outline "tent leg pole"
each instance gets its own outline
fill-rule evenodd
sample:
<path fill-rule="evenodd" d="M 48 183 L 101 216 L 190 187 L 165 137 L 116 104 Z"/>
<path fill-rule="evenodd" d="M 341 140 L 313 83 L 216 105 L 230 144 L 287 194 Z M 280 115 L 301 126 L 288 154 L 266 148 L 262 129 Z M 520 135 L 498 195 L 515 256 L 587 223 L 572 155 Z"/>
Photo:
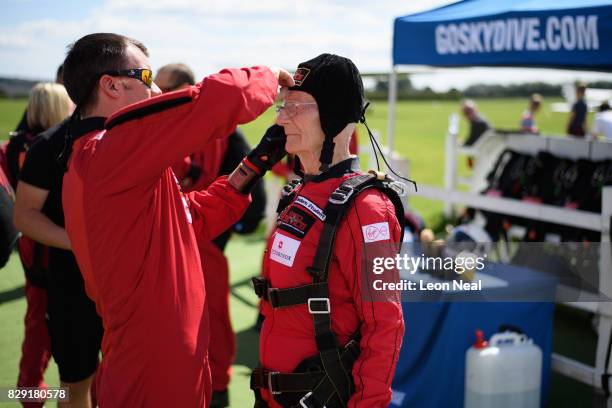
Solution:
<path fill-rule="evenodd" d="M 397 96 L 397 68 L 393 65 L 391 72 L 389 76 L 388 93 L 388 116 L 387 137 L 387 141 L 388 151 L 390 155 L 393 151 L 393 147 L 395 126 L 395 119 Z"/>
<path fill-rule="evenodd" d="M 444 182 L 445 188 L 448 192 L 456 190 L 457 186 L 457 178 L 456 174 L 457 170 L 457 148 L 458 116 L 454 114 L 449 117 L 449 125 L 445 141 L 445 157 Z M 450 199 L 446 199 L 444 205 L 444 215 L 446 219 L 452 219 L 454 216 L 454 210 L 453 203 Z"/>

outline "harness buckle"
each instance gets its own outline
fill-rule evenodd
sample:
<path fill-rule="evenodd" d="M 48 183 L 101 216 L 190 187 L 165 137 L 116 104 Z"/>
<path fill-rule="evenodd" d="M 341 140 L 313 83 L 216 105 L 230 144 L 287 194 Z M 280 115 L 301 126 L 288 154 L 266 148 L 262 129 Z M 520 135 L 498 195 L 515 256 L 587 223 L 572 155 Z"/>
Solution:
<path fill-rule="evenodd" d="M 268 389 L 272 395 L 278 395 L 282 393 L 279 391 L 274 391 L 273 382 L 273 376 L 280 374 L 280 372 L 276 371 L 273 372 L 269 372 L 268 375 Z"/>
<path fill-rule="evenodd" d="M 333 204 L 339 205 L 346 203 L 355 191 L 353 188 L 348 187 L 344 186 L 340 186 L 332 193 L 328 201 Z"/>
<path fill-rule="evenodd" d="M 273 308 L 277 306 L 278 304 L 278 300 L 276 296 L 278 291 L 278 288 L 274 288 L 268 287 L 266 290 L 266 300 L 270 302 L 270 304 Z"/>
<path fill-rule="evenodd" d="M 389 183 L 388 184 L 389 188 L 393 190 L 401 197 L 407 196 L 407 187 L 405 183 L 395 180 Z"/>
<path fill-rule="evenodd" d="M 299 406 L 302 408 L 319 408 L 317 407 L 308 401 L 308 399 L 312 396 L 312 392 L 313 391 L 309 392 L 302 397 L 299 402 Z M 325 405 L 320 408 L 326 408 L 326 406 Z"/>
<path fill-rule="evenodd" d="M 266 300 L 268 300 L 269 283 L 265 278 L 259 277 L 253 277 L 252 280 L 253 287 L 256 294 L 259 298 Z"/>
<path fill-rule="evenodd" d="M 330 302 L 329 298 L 309 298 L 308 301 L 308 310 L 310 314 L 329 314 L 330 312 Z M 313 302 L 323 302 L 322 304 L 318 303 L 319 306 L 325 306 L 325 310 L 315 307 L 313 310 Z"/>
<path fill-rule="evenodd" d="M 288 183 L 283 186 L 281 190 L 281 195 L 284 197 L 291 195 L 297 186 L 300 184 L 301 180 L 299 179 L 293 179 Z"/>
<path fill-rule="evenodd" d="M 378 181 L 383 181 L 386 179 L 387 175 L 383 172 L 371 169 L 371 170 L 368 171 L 368 173 L 374 175 Z"/>

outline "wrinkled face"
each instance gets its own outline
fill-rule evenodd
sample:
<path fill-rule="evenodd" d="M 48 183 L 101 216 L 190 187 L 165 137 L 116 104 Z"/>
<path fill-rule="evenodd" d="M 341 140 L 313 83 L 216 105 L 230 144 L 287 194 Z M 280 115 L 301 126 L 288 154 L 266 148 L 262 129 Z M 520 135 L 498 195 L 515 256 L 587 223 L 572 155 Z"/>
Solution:
<path fill-rule="evenodd" d="M 157 85 L 153 82 L 150 89 L 146 84 L 135 78 L 123 77 L 115 77 L 114 79 L 122 86 L 115 86 L 119 93 L 119 101 L 122 106 L 126 106 L 152 97 L 161 94 L 161 92 Z M 128 45 L 127 52 L 128 62 L 127 69 L 134 68 L 145 68 L 150 69 L 150 65 L 148 57 L 138 48 L 132 45 Z"/>
<path fill-rule="evenodd" d="M 284 100 L 284 107 L 279 111 L 276 122 L 284 128 L 287 138 L 285 149 L 288 153 L 301 155 L 310 154 L 319 156 L 324 139 L 324 134 L 321 127 L 318 108 L 314 98 L 306 92 L 286 90 Z"/>

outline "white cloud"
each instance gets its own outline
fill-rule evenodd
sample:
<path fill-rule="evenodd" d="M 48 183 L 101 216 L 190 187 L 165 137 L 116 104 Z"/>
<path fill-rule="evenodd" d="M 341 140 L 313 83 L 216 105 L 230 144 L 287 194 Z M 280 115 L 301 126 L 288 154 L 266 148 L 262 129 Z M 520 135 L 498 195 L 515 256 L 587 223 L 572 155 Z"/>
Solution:
<path fill-rule="evenodd" d="M 313 0 L 298 2 L 285 2 L 278 0 L 257 0 L 253 1 L 151 0 L 144 2 L 129 0 L 107 0 L 91 10 L 85 18 L 69 20 L 59 8 L 56 15 L 15 25 L 5 24 L 0 29 L 0 75 L 15 75 L 23 77 L 50 78 L 63 58 L 67 45 L 87 33 L 104 31 L 117 32 L 139 39 L 149 47 L 153 69 L 170 62 L 186 62 L 200 76 L 216 71 L 224 67 L 260 64 L 277 65 L 292 69 L 300 62 L 323 52 L 332 52 L 350 57 L 363 72 L 388 71 L 391 63 L 392 22 L 395 17 L 448 3 L 452 0 L 418 0 L 404 3 L 393 0 L 368 1 L 364 0 Z M 415 83 L 432 86 L 438 89 L 453 86 L 463 88 L 467 77 L 472 83 L 488 77 L 497 80 L 505 75 L 482 73 L 471 76 L 464 70 L 454 74 L 423 75 L 415 77 Z M 22 7 L 27 14 L 27 7 L 36 7 L 35 2 L 12 3 L 10 7 Z"/>

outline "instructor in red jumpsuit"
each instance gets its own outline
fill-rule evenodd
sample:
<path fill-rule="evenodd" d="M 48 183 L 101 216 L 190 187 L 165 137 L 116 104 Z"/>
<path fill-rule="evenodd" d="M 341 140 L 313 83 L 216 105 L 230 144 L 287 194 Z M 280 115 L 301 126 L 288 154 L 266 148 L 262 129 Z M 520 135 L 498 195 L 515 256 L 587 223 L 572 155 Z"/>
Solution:
<path fill-rule="evenodd" d="M 77 107 L 70 126 L 62 159 L 69 164 L 63 187 L 63 200 L 67 231 L 85 282 L 87 293 L 94 301 L 104 324 L 103 355 L 96 378 L 100 407 L 205 407 L 210 403 L 211 384 L 208 360 L 209 327 L 203 274 L 195 235 L 214 237 L 236 221 L 249 203 L 248 191 L 254 182 L 284 155 L 284 142 L 263 140 L 229 177 L 221 177 L 206 190 L 183 194 L 169 166 L 217 137 L 226 137 L 238 124 L 250 121 L 265 111 L 274 102 L 278 86 L 294 83 L 285 71 L 263 67 L 224 70 L 185 90 L 162 96 L 152 80 L 147 50 L 141 42 L 115 34 L 99 33 L 85 36 L 72 45 L 65 60 L 65 86 Z"/>
<path fill-rule="evenodd" d="M 303 170 L 303 178 L 290 195 L 291 199 L 277 217 L 277 224 L 268 241 L 263 262 L 263 275 L 265 282 L 263 309 L 265 318 L 260 335 L 260 367 L 253 372 L 251 386 L 256 392 L 256 407 L 347 407 L 356 408 L 387 407 L 391 399 L 391 385 L 404 331 L 401 305 L 397 296 L 391 301 L 373 301 L 362 288 L 367 284 L 361 270 L 362 251 L 366 243 L 398 243 L 401 232 L 394 206 L 386 194 L 375 188 L 362 191 L 354 200 L 337 228 L 328 274 L 328 297 L 311 297 L 304 303 L 304 285 L 313 284 L 313 260 L 324 234 L 325 210 L 331 195 L 344 181 L 360 175 L 358 159 L 349 153 L 349 139 L 363 114 L 363 88 L 358 70 L 350 60 L 336 55 L 324 54 L 299 65 L 294 77 L 295 86 L 285 91 L 283 104 L 278 111 L 277 123 L 283 127 L 287 136 L 286 151 L 299 157 Z M 304 360 L 324 355 L 321 350 L 336 342 L 344 363 L 346 344 L 355 340 L 360 350 L 350 369 L 333 373 L 322 363 L 308 364 Z M 327 394 L 310 392 L 321 376 L 296 374 L 315 370 L 326 372 L 328 376 L 346 376 L 354 383 L 351 393 L 341 402 L 331 391 Z M 313 326 L 313 319 L 330 312 L 332 340 L 319 335 L 322 330 Z"/>

